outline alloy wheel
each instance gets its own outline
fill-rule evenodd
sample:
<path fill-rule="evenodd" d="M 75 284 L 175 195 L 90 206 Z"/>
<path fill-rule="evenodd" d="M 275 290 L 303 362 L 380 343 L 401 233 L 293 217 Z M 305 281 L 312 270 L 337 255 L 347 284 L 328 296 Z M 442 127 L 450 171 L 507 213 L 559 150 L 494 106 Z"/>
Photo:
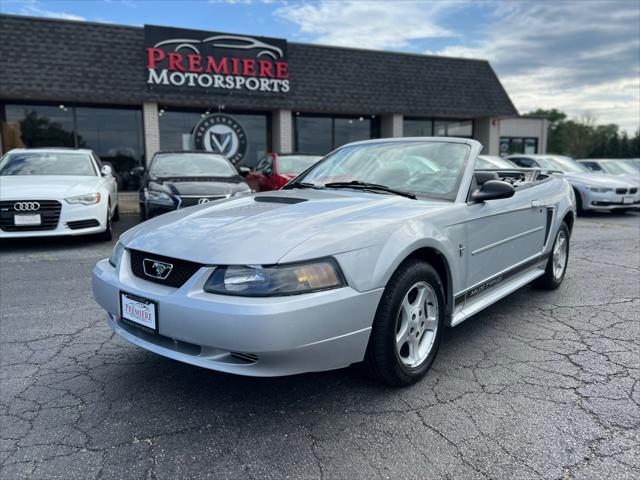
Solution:
<path fill-rule="evenodd" d="M 560 230 L 557 237 L 553 250 L 552 256 L 553 266 L 553 274 L 556 279 L 560 279 L 563 276 L 567 261 L 567 246 L 568 248 L 567 236 L 564 230 Z"/>
<path fill-rule="evenodd" d="M 396 325 L 396 349 L 399 359 L 406 367 L 415 368 L 421 365 L 429 355 L 435 342 L 438 325 L 439 311 L 438 299 L 434 290 L 427 282 L 420 281 L 414 284 L 407 292 L 400 307 Z"/>

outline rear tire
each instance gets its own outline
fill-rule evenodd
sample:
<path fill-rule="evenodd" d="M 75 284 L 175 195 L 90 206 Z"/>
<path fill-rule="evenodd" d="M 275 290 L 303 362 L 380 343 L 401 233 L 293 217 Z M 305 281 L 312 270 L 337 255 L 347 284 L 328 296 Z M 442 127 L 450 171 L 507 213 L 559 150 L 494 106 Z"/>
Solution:
<path fill-rule="evenodd" d="M 565 276 L 569 258 L 569 240 L 570 236 L 567 224 L 563 222 L 560 227 L 553 244 L 552 250 L 545 269 L 545 273 L 534 281 L 534 285 L 540 288 L 550 290 L 557 289 L 562 283 Z"/>
<path fill-rule="evenodd" d="M 118 221 L 119 219 L 119 206 L 116 206 L 112 217 L 112 221 Z"/>
<path fill-rule="evenodd" d="M 420 380 L 428 371 L 434 360 L 439 348 L 444 328 L 445 307 L 444 290 L 441 279 L 433 267 L 425 262 L 417 260 L 408 260 L 401 265 L 388 282 L 379 304 L 373 324 L 363 365 L 365 372 L 375 379 L 393 386 L 408 386 Z"/>
<path fill-rule="evenodd" d="M 147 220 L 147 216 L 145 204 L 143 203 L 139 203 L 139 213 L 140 221 L 144 221 Z"/>

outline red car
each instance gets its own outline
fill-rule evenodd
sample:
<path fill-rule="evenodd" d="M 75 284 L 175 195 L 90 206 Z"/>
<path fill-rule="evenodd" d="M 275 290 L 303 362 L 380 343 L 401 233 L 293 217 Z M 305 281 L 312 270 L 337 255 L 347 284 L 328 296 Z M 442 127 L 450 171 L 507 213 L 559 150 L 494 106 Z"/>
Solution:
<path fill-rule="evenodd" d="M 254 170 L 246 175 L 245 180 L 254 191 L 263 191 L 278 190 L 291 180 L 322 158 L 322 156 L 297 153 L 284 154 L 268 153 L 258 161 Z"/>

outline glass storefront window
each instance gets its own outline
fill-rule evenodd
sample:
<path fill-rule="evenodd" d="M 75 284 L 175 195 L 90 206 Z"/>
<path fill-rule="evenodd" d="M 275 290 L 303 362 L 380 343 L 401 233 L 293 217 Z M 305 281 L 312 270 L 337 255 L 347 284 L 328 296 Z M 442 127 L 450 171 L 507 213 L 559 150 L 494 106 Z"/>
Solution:
<path fill-rule="evenodd" d="M 144 155 L 142 124 L 142 115 L 140 110 L 84 107 L 76 107 L 77 138 L 78 148 L 90 148 L 99 156 L 102 161 L 110 163 L 117 173 L 119 188 L 126 190 L 139 188 L 138 178 L 129 174 L 133 168 L 142 164 Z"/>
<path fill-rule="evenodd" d="M 439 120 L 434 122 L 434 136 L 472 137 L 473 132 L 473 120 Z"/>
<path fill-rule="evenodd" d="M 2 125 L 3 152 L 9 151 L 14 148 L 61 147 L 74 147 L 75 143 L 72 108 L 63 106 L 29 105 L 12 105 L 5 105 L 5 115 L 6 121 Z"/>
<path fill-rule="evenodd" d="M 500 137 L 500 155 L 519 154 L 536 154 L 538 151 L 538 139 L 534 137 L 525 138 L 521 137 Z"/>
<path fill-rule="evenodd" d="M 197 124 L 202 120 L 203 116 L 202 112 L 184 111 L 163 111 L 159 118 L 160 140 L 160 150 L 190 150 L 195 148 L 193 144 L 192 133 Z M 246 153 L 240 164 L 244 166 L 254 167 L 259 159 L 269 150 L 269 118 L 267 114 L 252 114 L 221 112 L 234 118 L 243 128 L 246 133 L 248 142 Z"/>
<path fill-rule="evenodd" d="M 329 117 L 297 116 L 295 119 L 295 146 L 296 151 L 306 153 L 324 155 L 333 149 L 333 119 Z"/>
<path fill-rule="evenodd" d="M 462 137 L 472 137 L 472 120 L 464 120 L 462 121 L 452 121 L 448 122 L 447 127 L 447 136 Z"/>
<path fill-rule="evenodd" d="M 405 118 L 403 121 L 403 137 L 418 137 L 433 136 L 433 121 L 430 119 L 419 119 Z"/>
<path fill-rule="evenodd" d="M 144 158 L 142 115 L 140 109 L 130 108 L 117 108 L 85 107 L 61 105 L 36 105 L 8 104 L 4 106 L 5 121 L 1 123 L 2 130 L 3 152 L 16 148 L 58 147 L 85 148 L 92 149 L 103 161 L 111 163 L 114 168 L 119 187 L 123 190 L 138 188 L 138 180 L 130 175 L 131 168 L 143 164 Z"/>
<path fill-rule="evenodd" d="M 348 143 L 372 138 L 372 128 L 370 119 L 362 117 L 356 117 L 352 118 L 334 118 L 334 148 L 337 148 Z"/>
<path fill-rule="evenodd" d="M 294 120 L 295 150 L 299 152 L 323 155 L 347 143 L 380 137 L 379 119 L 362 116 L 333 116 L 295 115 Z"/>

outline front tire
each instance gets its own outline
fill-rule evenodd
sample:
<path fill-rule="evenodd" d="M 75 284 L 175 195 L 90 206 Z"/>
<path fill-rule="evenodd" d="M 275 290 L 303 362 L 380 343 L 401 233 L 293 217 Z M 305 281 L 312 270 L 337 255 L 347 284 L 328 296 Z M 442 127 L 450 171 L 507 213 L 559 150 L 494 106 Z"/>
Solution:
<path fill-rule="evenodd" d="M 391 278 L 383 294 L 375 316 L 364 361 L 364 368 L 369 375 L 392 386 L 408 386 L 418 381 L 426 374 L 434 360 L 440 346 L 444 325 L 445 309 L 444 290 L 441 279 L 433 267 L 425 262 L 417 260 L 408 260 L 401 265 Z"/>
<path fill-rule="evenodd" d="M 567 224 L 563 221 L 556 236 L 549 259 L 546 266 L 544 275 L 538 278 L 534 281 L 534 285 L 540 288 L 550 290 L 557 289 L 562 283 L 565 276 L 569 257 L 569 242 L 570 234 Z"/>
<path fill-rule="evenodd" d="M 110 205 L 107 209 L 106 220 L 106 227 L 105 231 L 97 234 L 96 237 L 99 241 L 111 241 L 113 237 L 111 217 L 110 210 Z"/>

